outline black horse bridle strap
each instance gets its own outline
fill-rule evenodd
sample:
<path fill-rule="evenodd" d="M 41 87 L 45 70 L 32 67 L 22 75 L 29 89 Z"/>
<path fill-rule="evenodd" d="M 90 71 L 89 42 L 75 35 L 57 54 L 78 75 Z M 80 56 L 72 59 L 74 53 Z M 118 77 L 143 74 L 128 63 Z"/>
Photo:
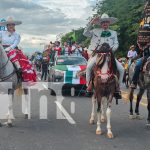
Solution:
<path fill-rule="evenodd" d="M 0 82 L 2 82 L 12 77 L 16 72 L 15 69 L 12 73 L 5 77 L 1 78 L 0 77 Z"/>
<path fill-rule="evenodd" d="M 0 70 L 4 69 L 7 65 L 9 61 L 9 57 L 7 61 L 0 69 Z"/>

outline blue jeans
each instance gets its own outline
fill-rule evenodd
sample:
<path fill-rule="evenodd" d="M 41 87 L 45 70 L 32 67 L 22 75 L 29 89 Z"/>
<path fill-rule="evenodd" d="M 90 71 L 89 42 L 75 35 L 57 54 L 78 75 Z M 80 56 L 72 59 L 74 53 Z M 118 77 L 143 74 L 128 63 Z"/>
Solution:
<path fill-rule="evenodd" d="M 139 78 L 140 70 L 142 66 L 142 58 L 138 59 L 136 63 L 135 70 L 132 80 L 133 83 L 137 83 L 137 82 Z"/>

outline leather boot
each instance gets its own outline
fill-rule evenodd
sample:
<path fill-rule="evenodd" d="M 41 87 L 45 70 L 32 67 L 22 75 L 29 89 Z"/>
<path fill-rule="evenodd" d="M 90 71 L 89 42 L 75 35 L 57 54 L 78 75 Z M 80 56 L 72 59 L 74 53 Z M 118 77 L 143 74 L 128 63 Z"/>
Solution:
<path fill-rule="evenodd" d="M 87 97 L 91 97 L 93 94 L 93 90 L 92 92 L 93 88 L 92 81 L 89 82 L 91 83 L 89 83 L 87 88 L 86 91 L 86 95 Z"/>

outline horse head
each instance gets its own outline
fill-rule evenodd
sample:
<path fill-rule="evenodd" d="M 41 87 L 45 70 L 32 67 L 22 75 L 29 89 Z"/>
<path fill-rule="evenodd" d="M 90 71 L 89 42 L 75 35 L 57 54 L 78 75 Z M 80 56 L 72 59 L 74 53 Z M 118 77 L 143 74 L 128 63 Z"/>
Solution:
<path fill-rule="evenodd" d="M 111 52 L 109 44 L 105 43 L 104 43 L 98 48 L 100 49 L 97 49 L 98 56 L 97 57 L 96 65 L 98 65 L 100 69 L 102 68 L 106 60 L 107 62 L 110 61 L 111 56 Z"/>
<path fill-rule="evenodd" d="M 96 61 L 96 69 L 95 74 L 96 72 L 96 76 L 101 78 L 103 82 L 106 82 L 110 76 L 112 72 L 112 63 L 111 59 L 112 61 L 111 57 L 112 59 L 112 54 L 109 44 L 105 43 L 103 44 L 98 48 L 100 49 L 97 49 L 97 53 L 98 53 Z"/>

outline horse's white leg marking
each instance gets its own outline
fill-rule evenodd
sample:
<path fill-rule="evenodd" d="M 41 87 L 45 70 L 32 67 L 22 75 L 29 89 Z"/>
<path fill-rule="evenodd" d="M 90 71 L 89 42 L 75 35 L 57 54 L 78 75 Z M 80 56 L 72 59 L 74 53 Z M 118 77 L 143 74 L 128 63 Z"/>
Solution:
<path fill-rule="evenodd" d="M 102 99 L 101 108 L 101 121 L 103 124 L 106 120 L 104 111 L 104 107 L 105 103 L 104 105 L 105 99 L 105 98 Z"/>
<path fill-rule="evenodd" d="M 97 125 L 96 134 L 98 135 L 102 134 L 101 127 L 101 120 L 100 122 L 101 114 L 101 110 L 97 112 Z"/>
<path fill-rule="evenodd" d="M 30 106 L 29 95 L 27 94 L 25 94 L 25 115 L 28 115 L 28 119 L 30 119 L 31 118 L 30 113 Z"/>
<path fill-rule="evenodd" d="M 111 116 L 111 108 L 112 107 L 108 106 L 106 111 L 107 121 L 107 134 L 108 138 L 113 138 L 113 134 L 111 130 L 110 118 Z"/>
<path fill-rule="evenodd" d="M 14 98 L 14 93 L 13 95 L 9 95 L 9 100 L 8 113 L 8 123 L 11 124 L 12 124 L 12 119 L 14 119 L 13 108 L 13 102 L 12 102 Z"/>
<path fill-rule="evenodd" d="M 95 112 L 95 107 L 96 101 L 95 96 L 92 96 L 92 111 L 90 119 L 90 124 L 94 124 Z"/>

